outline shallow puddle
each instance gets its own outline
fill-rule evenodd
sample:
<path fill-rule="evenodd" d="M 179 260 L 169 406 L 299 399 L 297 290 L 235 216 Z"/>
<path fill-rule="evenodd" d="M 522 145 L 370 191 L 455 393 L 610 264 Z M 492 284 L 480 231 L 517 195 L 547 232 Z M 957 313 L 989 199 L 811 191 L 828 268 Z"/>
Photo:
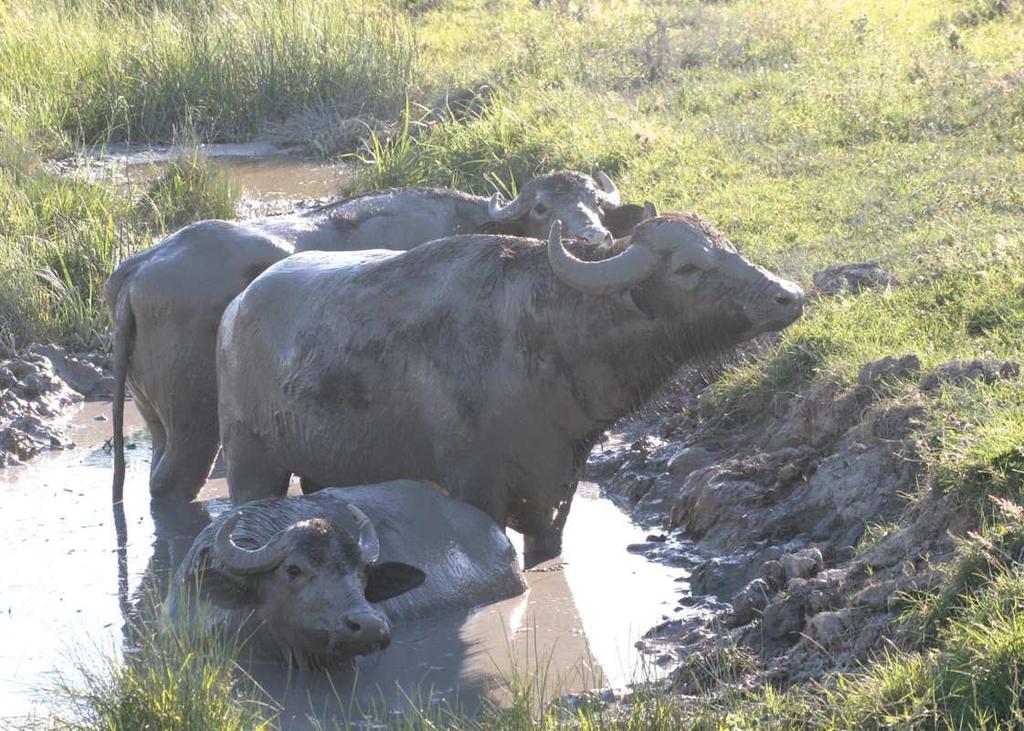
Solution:
<path fill-rule="evenodd" d="M 264 143 L 240 144 L 209 144 L 198 147 L 198 154 L 228 174 L 243 190 L 242 214 L 259 215 L 276 210 L 275 202 L 339 197 L 351 182 L 357 163 L 336 162 L 326 163 L 294 156 L 285 149 Z M 66 174 L 110 179 L 133 190 L 142 190 L 159 175 L 168 163 L 180 157 L 195 154 L 196 148 L 163 146 L 111 145 L 56 164 L 57 169 Z"/>
<path fill-rule="evenodd" d="M 626 551 L 627 545 L 643 541 L 646 533 L 590 484 L 583 484 L 566 527 L 563 558 L 526 573 L 530 589 L 525 595 L 475 610 L 396 626 L 388 652 L 360 660 L 356 671 L 332 674 L 288 673 L 273 665 L 252 668 L 256 678 L 283 707 L 289 728 L 308 727 L 307 717 L 343 716 L 375 707 L 398 713 L 412 704 L 444 701 L 473 711 L 484 698 L 503 699 L 502 679 L 541 672 L 542 691 L 548 698 L 582 689 L 621 685 L 653 674 L 633 645 L 643 633 L 667 615 L 680 616 L 675 603 L 686 586 L 684 569 L 666 567 Z M 0 719 L 22 716 L 45 705 L 36 693 L 54 682 L 55 671 L 74 679 L 73 660 L 96 662 L 100 656 L 115 656 L 125 646 L 125 623 L 184 556 L 197 532 L 214 516 L 229 506 L 223 479 L 211 479 L 195 504 L 151 508 L 147 492 L 149 449 L 137 415 L 130 408 L 129 427 L 138 448 L 129 449 L 124 522 L 115 521 L 109 501 L 112 457 L 102 446 L 110 431 L 108 404 L 88 404 L 74 415 L 70 437 L 79 445 L 73 450 L 51 453 L 24 467 L 0 471 L 3 512 L 0 548 L 5 567 L 0 580 Z"/>

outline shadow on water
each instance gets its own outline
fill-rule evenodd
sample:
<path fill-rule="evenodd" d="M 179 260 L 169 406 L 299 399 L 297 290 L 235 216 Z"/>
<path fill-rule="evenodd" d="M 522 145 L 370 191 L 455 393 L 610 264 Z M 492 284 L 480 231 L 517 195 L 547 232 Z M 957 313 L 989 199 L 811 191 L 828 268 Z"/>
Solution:
<path fill-rule="evenodd" d="M 634 677 L 639 656 L 633 644 L 645 630 L 673 612 L 683 570 L 655 564 L 624 549 L 646 535 L 591 485 L 583 485 L 567 524 L 564 557 L 526 573 L 529 589 L 524 595 L 474 610 L 395 625 L 391 646 L 385 653 L 360 659 L 354 672 L 303 673 L 265 662 L 247 669 L 281 707 L 287 728 L 312 728 L 311 719 L 358 717 L 374 708 L 400 713 L 412 707 L 447 705 L 473 714 L 484 703 L 508 698 L 504 678 L 536 676 L 546 697 L 604 685 L 622 685 Z M 170 579 L 195 537 L 210 520 L 229 507 L 224 481 L 215 474 L 193 504 L 148 501 L 149 448 L 137 414 L 128 409 L 129 442 L 125 502 L 112 511 L 109 499 L 112 456 L 101 447 L 109 435 L 109 404 L 86 404 L 73 418 L 69 429 L 78 449 L 47 454 L 26 467 L 0 472 L 4 509 L 0 522 L 0 554 L 6 557 L 6 570 L 0 573 L 0 719 L 21 717 L 41 707 L 37 690 L 51 685 L 55 670 L 74 679 L 74 665 L 67 661 L 95 651 L 97 661 L 131 650 L 139 635 L 131 629 L 152 617 L 153 598 L 165 596 Z"/>

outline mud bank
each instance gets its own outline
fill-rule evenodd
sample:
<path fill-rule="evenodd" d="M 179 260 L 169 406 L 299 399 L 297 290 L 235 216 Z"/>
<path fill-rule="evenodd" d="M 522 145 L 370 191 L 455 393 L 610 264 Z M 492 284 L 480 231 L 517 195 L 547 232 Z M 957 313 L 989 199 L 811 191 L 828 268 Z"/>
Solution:
<path fill-rule="evenodd" d="M 0 361 L 0 467 L 17 467 L 44 451 L 74 447 L 74 443 L 67 438 L 66 426 L 60 422 L 70 406 L 82 401 L 109 397 L 114 383 L 110 374 L 110 358 L 105 354 L 93 352 L 73 353 L 55 345 L 33 345 L 23 354 Z"/>
<path fill-rule="evenodd" d="M 912 594 L 938 590 L 954 553 L 956 539 L 978 524 L 972 508 L 921 484 L 922 425 L 942 387 L 1020 378 L 1019 364 L 999 361 L 955 361 L 924 371 L 916 354 L 907 354 L 864 364 L 854 385 L 815 380 L 799 393 L 770 402 L 757 393 L 731 417 L 710 416 L 692 393 L 678 398 L 659 414 L 624 425 L 622 443 L 591 463 L 592 476 L 651 533 L 647 542 L 631 549 L 664 563 L 704 556 L 691 573 L 691 594 L 681 598 L 681 604 L 706 610 L 697 616 L 667 621 L 648 631 L 639 646 L 676 667 L 669 682 L 673 690 L 686 695 L 708 693 L 727 678 L 748 688 L 767 683 L 780 688 L 821 679 L 824 672 L 852 670 L 887 643 L 900 643 L 898 616 Z"/>

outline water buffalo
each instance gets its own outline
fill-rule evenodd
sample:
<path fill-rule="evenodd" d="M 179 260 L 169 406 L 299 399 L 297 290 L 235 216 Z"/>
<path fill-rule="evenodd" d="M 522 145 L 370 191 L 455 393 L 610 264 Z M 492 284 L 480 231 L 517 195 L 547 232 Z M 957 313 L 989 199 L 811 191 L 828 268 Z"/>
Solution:
<path fill-rule="evenodd" d="M 600 172 L 595 180 L 580 173 L 560 171 L 529 181 L 514 200 L 504 205 L 496 195 L 489 200 L 452 190 L 412 188 L 368 194 L 299 214 L 240 222 L 204 221 L 184 228 L 157 245 L 124 261 L 108 279 L 106 302 L 115 325 L 113 430 L 115 451 L 114 502 L 121 501 L 124 481 L 123 412 L 126 379 L 153 438 L 150 490 L 154 497 L 172 496 L 191 501 L 206 480 L 219 445 L 216 408 L 215 343 L 217 325 L 227 304 L 264 269 L 294 252 L 314 250 L 351 251 L 372 248 L 407 250 L 433 238 L 475 231 L 481 227 L 530 236 L 544 237 L 555 217 L 568 220 L 570 234 L 603 242 L 612 235 L 600 220 L 606 214 L 619 229 L 632 227 L 638 206 L 623 206 L 613 182 Z"/>
<path fill-rule="evenodd" d="M 526 535 L 527 566 L 559 553 L 562 526 L 581 470 L 594 443 L 611 424 L 642 404 L 688 360 L 790 325 L 802 312 L 803 291 L 745 260 L 724 237 L 694 215 L 676 214 L 648 219 L 637 226 L 631 238 L 610 246 L 575 240 L 565 251 L 556 223 L 546 244 L 532 239 L 476 235 L 445 238 L 388 259 L 359 263 L 330 254 L 296 255 L 261 274 L 225 311 L 218 342 L 220 417 L 231 495 L 236 503 L 284 493 L 292 472 L 305 478 L 304 488 L 319 484 L 346 485 L 406 477 L 430 480 Z"/>
<path fill-rule="evenodd" d="M 166 605 L 170 620 L 184 622 L 203 621 L 247 639 L 255 657 L 290 660 L 302 667 L 329 667 L 388 646 L 391 622 L 414 619 L 446 611 L 463 610 L 520 594 L 525 588 L 513 546 L 490 517 L 419 482 L 401 481 L 388 484 L 324 490 L 308 496 L 277 498 L 250 503 L 219 516 L 199 534 L 177 572 Z"/>

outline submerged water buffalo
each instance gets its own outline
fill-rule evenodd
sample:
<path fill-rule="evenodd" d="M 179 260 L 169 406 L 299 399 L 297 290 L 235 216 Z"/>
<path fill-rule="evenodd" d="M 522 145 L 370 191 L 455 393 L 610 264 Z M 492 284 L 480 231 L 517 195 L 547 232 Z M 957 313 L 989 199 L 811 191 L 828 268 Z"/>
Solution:
<path fill-rule="evenodd" d="M 231 496 L 239 502 L 285 493 L 291 473 L 304 477 L 304 490 L 319 484 L 346 485 L 409 477 L 429 480 L 526 535 L 527 566 L 558 553 L 565 516 L 588 453 L 605 428 L 643 403 L 688 360 L 789 325 L 802 314 L 802 290 L 743 259 L 725 238 L 695 216 L 676 214 L 644 220 L 629 239 L 610 246 L 575 240 L 566 252 L 555 224 L 547 244 L 532 239 L 475 235 L 445 238 L 392 258 L 355 263 L 331 254 L 297 255 L 268 269 L 224 312 L 218 344 L 220 415 Z"/>
<path fill-rule="evenodd" d="M 494 521 L 471 506 L 451 499 L 421 482 L 401 481 L 389 484 L 324 490 L 309 496 L 262 500 L 222 514 L 200 533 L 176 575 L 166 606 L 170 619 L 183 622 L 204 621 L 247 639 L 254 656 L 290 660 L 302 667 L 329 667 L 388 646 L 391 623 L 443 612 L 461 610 L 515 596 L 525 590 L 513 547 Z"/>
<path fill-rule="evenodd" d="M 206 480 L 219 445 L 216 404 L 215 349 L 217 327 L 226 305 L 267 267 L 298 250 L 352 251 L 373 248 L 406 250 L 438 237 L 475 231 L 480 228 L 543 238 L 555 218 L 568 220 L 570 234 L 602 242 L 612 236 L 600 218 L 605 215 L 620 230 L 636 224 L 636 206 L 623 206 L 612 180 L 598 172 L 597 181 L 581 173 L 561 172 L 538 177 L 526 184 L 518 196 L 507 204 L 450 190 L 415 188 L 368 194 L 299 214 L 240 222 L 206 221 L 184 228 L 152 248 L 125 260 L 110 277 L 105 295 L 115 327 L 113 428 L 115 456 L 114 501 L 122 499 L 124 474 L 123 411 L 126 379 L 153 438 L 150 490 L 154 497 L 172 496 L 191 501 Z"/>

